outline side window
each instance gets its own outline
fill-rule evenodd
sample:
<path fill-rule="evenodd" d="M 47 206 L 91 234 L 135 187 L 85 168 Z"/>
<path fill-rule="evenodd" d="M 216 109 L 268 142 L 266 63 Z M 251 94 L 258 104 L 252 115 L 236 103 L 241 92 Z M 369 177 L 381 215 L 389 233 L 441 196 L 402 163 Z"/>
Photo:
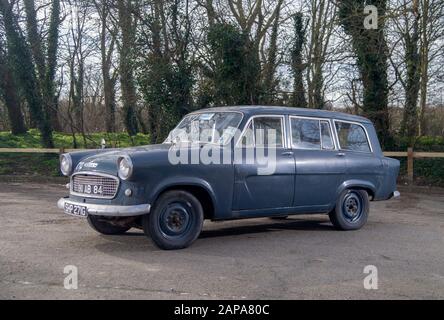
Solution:
<path fill-rule="evenodd" d="M 249 126 L 248 127 L 245 131 L 244 135 L 242 137 L 241 141 L 241 145 L 244 147 L 250 147 L 254 146 L 254 140 L 253 129 L 253 125 L 252 127 L 253 122 L 250 122 Z"/>
<path fill-rule="evenodd" d="M 341 149 L 348 150 L 364 152 L 369 152 L 371 151 L 367 137 L 365 131 L 362 126 L 356 124 L 338 121 L 335 121 L 335 125 L 337 132 L 338 137 L 340 146 Z"/>
<path fill-rule="evenodd" d="M 281 117 L 258 117 L 253 119 L 254 127 L 255 147 L 283 147 L 283 125 Z"/>
<path fill-rule="evenodd" d="M 320 135 L 319 120 L 298 118 L 291 118 L 292 144 L 294 148 L 307 149 L 321 149 L 321 140 Z"/>
<path fill-rule="evenodd" d="M 241 138 L 241 146 L 246 147 L 250 147 L 254 146 L 259 147 L 283 147 L 283 118 L 279 117 L 256 117 L 250 123 Z"/>
<path fill-rule="evenodd" d="M 327 121 L 320 121 L 321 127 L 321 135 L 322 149 L 330 150 L 334 149 L 334 145 L 331 133 L 330 127 L 330 123 Z"/>

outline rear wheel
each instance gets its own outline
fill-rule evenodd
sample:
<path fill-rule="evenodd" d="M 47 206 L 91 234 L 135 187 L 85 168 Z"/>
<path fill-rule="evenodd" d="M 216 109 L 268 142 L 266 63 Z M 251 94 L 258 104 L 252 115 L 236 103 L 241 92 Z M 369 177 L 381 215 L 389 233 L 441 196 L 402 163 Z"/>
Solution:
<path fill-rule="evenodd" d="M 357 189 L 349 189 L 343 191 L 337 200 L 335 208 L 329 213 L 329 217 L 332 223 L 337 229 L 344 230 L 354 230 L 359 229 L 367 222 L 369 211 L 369 199 L 366 191 Z"/>
<path fill-rule="evenodd" d="M 146 235 L 151 237 L 153 241 L 159 248 L 167 250 L 185 248 L 192 244 L 198 237 L 202 229 L 203 225 L 204 217 L 202 205 L 196 197 L 190 193 L 182 190 L 173 190 L 165 193 L 157 200 L 151 212 L 143 217 L 143 229 Z"/>
<path fill-rule="evenodd" d="M 102 234 L 109 235 L 123 234 L 132 227 L 124 225 L 119 225 L 118 218 L 109 218 L 98 216 L 88 215 L 87 220 L 90 226 L 96 231 Z"/>

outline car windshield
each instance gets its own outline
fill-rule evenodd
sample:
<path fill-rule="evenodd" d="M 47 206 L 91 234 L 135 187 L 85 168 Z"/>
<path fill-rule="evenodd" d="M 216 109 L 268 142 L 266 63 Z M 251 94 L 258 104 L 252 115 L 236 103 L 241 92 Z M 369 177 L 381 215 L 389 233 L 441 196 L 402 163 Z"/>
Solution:
<path fill-rule="evenodd" d="M 187 115 L 179 124 L 175 129 L 171 131 L 164 143 L 177 143 L 181 142 L 192 143 L 211 143 L 224 145 L 230 142 L 234 135 L 242 119 L 242 114 L 237 112 L 207 112 L 205 113 L 198 113 Z"/>

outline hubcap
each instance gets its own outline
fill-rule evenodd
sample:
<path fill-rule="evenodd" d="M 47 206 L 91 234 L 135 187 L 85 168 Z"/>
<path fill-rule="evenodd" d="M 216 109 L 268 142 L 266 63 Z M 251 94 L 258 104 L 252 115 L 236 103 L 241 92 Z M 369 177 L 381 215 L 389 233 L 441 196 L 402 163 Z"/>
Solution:
<path fill-rule="evenodd" d="M 356 222 L 361 217 L 362 213 L 362 203 L 361 198 L 357 193 L 350 191 L 345 197 L 343 203 L 343 209 L 342 211 L 344 216 L 347 221 L 352 222 Z"/>
<path fill-rule="evenodd" d="M 176 237 L 181 235 L 185 233 L 188 229 L 190 225 L 191 216 L 190 215 L 191 207 L 189 204 L 181 202 L 174 202 L 165 207 L 161 214 L 159 218 L 159 226 L 164 236 L 169 237 Z"/>

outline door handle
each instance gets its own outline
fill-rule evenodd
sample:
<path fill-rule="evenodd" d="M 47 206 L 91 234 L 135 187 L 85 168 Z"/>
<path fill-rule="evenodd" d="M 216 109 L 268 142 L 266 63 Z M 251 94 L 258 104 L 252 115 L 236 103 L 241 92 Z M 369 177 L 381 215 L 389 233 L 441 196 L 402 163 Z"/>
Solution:
<path fill-rule="evenodd" d="M 345 155 L 345 153 L 341 152 L 337 153 L 336 155 L 340 157 L 344 157 Z"/>
<path fill-rule="evenodd" d="M 282 155 L 285 156 L 292 156 L 294 153 L 291 151 L 285 151 L 287 152 L 283 152 Z"/>

